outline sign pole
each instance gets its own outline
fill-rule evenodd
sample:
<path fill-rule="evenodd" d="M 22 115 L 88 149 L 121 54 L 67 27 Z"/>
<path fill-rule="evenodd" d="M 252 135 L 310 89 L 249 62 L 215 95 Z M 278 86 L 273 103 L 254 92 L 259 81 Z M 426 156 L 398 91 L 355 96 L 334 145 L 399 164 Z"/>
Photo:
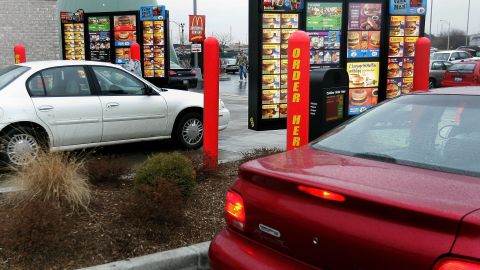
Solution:
<path fill-rule="evenodd" d="M 198 53 L 195 52 L 194 55 L 194 68 L 199 68 L 198 63 Z M 193 0 L 193 11 L 194 15 L 197 15 L 197 0 Z"/>
<path fill-rule="evenodd" d="M 203 120 L 204 124 L 203 153 L 204 169 L 216 169 L 218 166 L 218 127 L 219 95 L 219 43 L 217 39 L 213 37 L 208 37 L 203 44 L 205 45 L 204 52 L 204 111 Z"/>
<path fill-rule="evenodd" d="M 310 39 L 307 33 L 303 31 L 296 31 L 290 38 L 288 42 L 288 96 L 287 131 L 287 151 L 298 148 L 309 143 L 309 127 L 310 75 Z"/>

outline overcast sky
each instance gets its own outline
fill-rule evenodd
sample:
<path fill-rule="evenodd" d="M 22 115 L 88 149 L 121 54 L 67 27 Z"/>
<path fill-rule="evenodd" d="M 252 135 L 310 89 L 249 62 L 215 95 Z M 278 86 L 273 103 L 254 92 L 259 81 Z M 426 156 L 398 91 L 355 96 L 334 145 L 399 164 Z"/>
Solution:
<path fill-rule="evenodd" d="M 207 35 L 218 33 L 230 33 L 230 27 L 234 41 L 239 41 L 246 42 L 248 33 L 248 0 L 197 0 L 198 10 L 198 14 L 207 15 Z M 430 9 L 430 4 L 433 3 L 433 16 L 432 29 L 433 33 L 437 34 L 442 30 L 440 20 L 450 21 L 452 29 L 457 29 L 466 30 L 468 0 L 428 0 L 429 6 L 427 11 L 426 32 L 429 33 Z M 158 0 L 159 4 L 165 5 L 170 12 L 170 16 L 173 21 L 186 24 L 185 31 L 185 35 L 188 36 L 188 15 L 193 13 L 193 0 Z M 471 0 L 470 27 L 469 33 L 480 33 L 480 16 L 477 15 L 480 10 L 480 0 Z M 172 32 L 175 43 L 179 41 L 179 30 L 176 25 L 172 25 Z M 443 30 L 446 32 L 448 28 L 447 23 L 443 23 Z"/>

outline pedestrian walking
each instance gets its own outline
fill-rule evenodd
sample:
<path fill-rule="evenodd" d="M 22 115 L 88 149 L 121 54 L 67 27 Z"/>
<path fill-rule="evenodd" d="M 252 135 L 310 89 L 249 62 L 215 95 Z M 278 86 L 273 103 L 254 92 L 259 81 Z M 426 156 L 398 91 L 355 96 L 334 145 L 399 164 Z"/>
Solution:
<path fill-rule="evenodd" d="M 239 67 L 240 82 L 244 81 L 244 77 L 246 81 L 247 79 L 247 71 L 248 59 L 246 55 L 242 49 L 237 57 L 236 62 L 236 63 Z"/>

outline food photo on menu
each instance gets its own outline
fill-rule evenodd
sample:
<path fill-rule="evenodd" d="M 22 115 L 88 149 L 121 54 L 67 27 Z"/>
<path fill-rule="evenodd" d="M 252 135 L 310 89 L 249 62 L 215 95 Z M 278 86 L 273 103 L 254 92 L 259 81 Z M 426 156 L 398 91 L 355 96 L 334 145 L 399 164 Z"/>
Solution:
<path fill-rule="evenodd" d="M 379 62 L 356 62 L 352 63 L 347 63 L 347 71 L 349 75 L 349 88 L 374 87 L 378 87 L 379 77 Z"/>
<path fill-rule="evenodd" d="M 378 88 L 354 88 L 349 90 L 349 115 L 356 115 L 361 113 L 371 107 L 377 105 L 378 101 Z"/>
<path fill-rule="evenodd" d="M 281 69 L 280 62 L 281 64 L 280 60 L 263 60 L 262 63 L 262 74 L 280 74 L 280 67 Z"/>
<path fill-rule="evenodd" d="M 280 81 L 280 85 L 282 89 L 287 89 L 288 87 L 288 74 L 282 74 L 281 77 Z"/>
<path fill-rule="evenodd" d="M 298 30 L 294 29 L 282 29 L 281 32 L 281 43 L 288 43 L 288 41 L 292 34 Z"/>
<path fill-rule="evenodd" d="M 293 11 L 297 11 L 302 9 L 303 7 L 303 1 L 305 0 L 263 0 L 263 6 L 264 10 L 274 10 Z"/>
<path fill-rule="evenodd" d="M 350 3 L 349 16 L 349 21 L 348 30 L 358 30 L 377 31 L 381 29 L 382 8 L 382 4 L 376 4 L 354 3 Z"/>
<path fill-rule="evenodd" d="M 420 24 L 420 16 L 408 16 L 406 17 L 405 28 L 405 36 L 419 36 Z"/>
<path fill-rule="evenodd" d="M 262 119 L 272 119 L 279 118 L 279 106 L 278 104 L 276 105 L 262 105 Z"/>
<path fill-rule="evenodd" d="M 281 25 L 281 14 L 263 14 L 263 25 L 262 23 L 263 28 L 270 29 L 279 29 Z"/>
<path fill-rule="evenodd" d="M 414 57 L 415 55 L 415 47 L 418 37 L 407 37 L 405 38 L 404 49 L 404 56 L 407 57 Z"/>
<path fill-rule="evenodd" d="M 153 46 L 147 46 L 149 45 L 145 46 L 144 44 L 144 57 L 147 58 L 152 58 L 154 57 L 154 53 Z"/>
<path fill-rule="evenodd" d="M 412 92 L 413 90 L 413 78 L 403 78 L 402 87 L 402 91 L 401 89 L 402 94 L 408 94 Z"/>
<path fill-rule="evenodd" d="M 270 44 L 280 43 L 281 37 L 281 30 L 279 29 L 263 29 L 263 43 Z"/>
<path fill-rule="evenodd" d="M 391 57 L 403 57 L 404 39 L 403 37 L 390 37 L 389 44 L 389 52 L 388 56 Z"/>
<path fill-rule="evenodd" d="M 73 32 L 74 30 L 74 25 L 72 24 L 64 24 L 64 32 Z"/>
<path fill-rule="evenodd" d="M 308 2 L 307 5 L 307 31 L 326 30 L 340 30 L 342 21 L 342 3 L 336 3 L 332 2 L 328 3 Z"/>
<path fill-rule="evenodd" d="M 126 15 L 122 16 L 114 16 L 114 24 L 115 46 L 129 46 L 133 44 L 136 40 L 136 19 L 134 15 Z"/>
<path fill-rule="evenodd" d="M 413 77 L 414 69 L 414 58 L 404 58 L 403 60 L 402 77 Z"/>
<path fill-rule="evenodd" d="M 164 57 L 165 55 L 164 48 L 160 46 L 154 46 L 153 49 L 154 57 Z"/>
<path fill-rule="evenodd" d="M 394 98 L 400 95 L 401 91 L 402 83 L 402 78 L 393 78 L 391 79 L 387 79 L 387 85 L 386 94 L 386 98 L 389 99 Z"/>
<path fill-rule="evenodd" d="M 288 89 L 281 89 L 280 94 L 280 103 L 287 103 L 287 101 Z"/>
<path fill-rule="evenodd" d="M 391 16 L 390 25 L 390 36 L 395 36 L 399 37 L 404 36 L 405 18 L 405 16 Z"/>
<path fill-rule="evenodd" d="M 262 59 L 280 59 L 280 45 L 274 44 L 266 44 L 262 45 Z"/>
<path fill-rule="evenodd" d="M 388 59 L 387 74 L 387 78 L 393 78 L 402 77 L 402 67 L 403 65 L 402 58 L 390 58 Z"/>
<path fill-rule="evenodd" d="M 280 89 L 280 75 L 263 75 L 262 78 L 262 89 Z"/>
<path fill-rule="evenodd" d="M 164 38 L 163 33 L 155 33 L 153 37 L 153 44 L 156 45 L 164 45 Z"/>
<path fill-rule="evenodd" d="M 299 15 L 297 14 L 282 14 L 281 17 L 281 28 L 289 28 L 298 29 L 299 25 Z"/>
<path fill-rule="evenodd" d="M 287 118 L 287 104 L 280 104 L 279 107 L 279 117 L 282 118 Z"/>
<path fill-rule="evenodd" d="M 283 74 L 288 73 L 288 59 L 282 59 L 281 62 L 281 73 Z"/>
<path fill-rule="evenodd" d="M 280 102 L 280 91 L 278 90 L 263 90 L 262 93 L 262 104 L 276 104 Z"/>

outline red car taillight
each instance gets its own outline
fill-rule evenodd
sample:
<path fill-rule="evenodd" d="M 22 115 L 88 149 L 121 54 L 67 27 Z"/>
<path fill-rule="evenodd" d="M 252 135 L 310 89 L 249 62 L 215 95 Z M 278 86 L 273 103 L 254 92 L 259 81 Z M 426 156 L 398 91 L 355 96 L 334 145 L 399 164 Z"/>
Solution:
<path fill-rule="evenodd" d="M 169 73 L 170 76 L 172 76 L 176 75 L 176 72 L 172 70 L 170 70 Z"/>
<path fill-rule="evenodd" d="M 238 194 L 234 192 L 229 191 L 226 196 L 226 204 L 225 208 L 226 212 L 226 220 L 228 224 L 242 231 L 246 230 L 245 229 L 245 223 L 246 219 L 244 203 L 242 197 Z"/>
<path fill-rule="evenodd" d="M 480 263 L 478 262 L 456 258 L 446 258 L 448 259 L 443 259 L 438 262 L 433 269 L 436 270 L 480 270 Z"/>
<path fill-rule="evenodd" d="M 192 75 L 196 75 L 196 73 L 195 69 L 192 69 L 191 72 Z"/>

